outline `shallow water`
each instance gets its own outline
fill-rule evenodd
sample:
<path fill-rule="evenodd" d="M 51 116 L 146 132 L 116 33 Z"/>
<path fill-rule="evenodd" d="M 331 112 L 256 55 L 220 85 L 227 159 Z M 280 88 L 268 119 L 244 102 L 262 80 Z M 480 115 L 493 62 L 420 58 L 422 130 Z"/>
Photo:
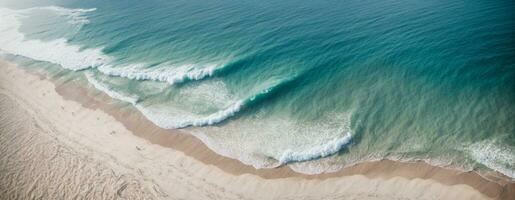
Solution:
<path fill-rule="evenodd" d="M 337 170 L 344 166 L 363 161 L 386 158 L 402 160 L 423 160 L 438 165 L 455 166 L 467 169 L 489 168 L 515 178 L 515 17 L 513 13 L 515 3 L 510 1 L 342 1 L 304 2 L 288 0 L 280 2 L 266 1 L 231 1 L 215 2 L 193 1 L 129 1 L 119 2 L 87 1 L 18 3 L 7 1 L 0 4 L 0 48 L 6 58 L 17 60 L 13 55 L 39 63 L 46 62 L 87 77 L 88 82 L 112 97 L 133 105 L 158 126 L 165 128 L 182 128 L 196 136 L 217 152 L 256 167 L 272 167 L 288 163 L 297 171 L 305 173 L 318 173 Z"/>

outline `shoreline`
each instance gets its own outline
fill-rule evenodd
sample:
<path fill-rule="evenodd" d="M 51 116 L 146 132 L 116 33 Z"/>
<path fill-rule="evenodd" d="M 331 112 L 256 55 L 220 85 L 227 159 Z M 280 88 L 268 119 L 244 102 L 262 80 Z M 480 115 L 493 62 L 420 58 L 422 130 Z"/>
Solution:
<path fill-rule="evenodd" d="M 157 127 L 144 117 L 139 111 L 129 106 L 123 106 L 106 103 L 112 101 L 110 97 L 104 94 L 96 95 L 86 87 L 74 82 L 62 83 L 57 80 L 48 79 L 46 75 L 28 71 L 21 68 L 15 64 L 0 59 L 1 70 L 14 70 L 6 68 L 13 67 L 29 75 L 38 76 L 41 81 L 49 82 L 54 85 L 54 90 L 63 100 L 76 102 L 88 110 L 100 111 L 107 114 L 120 123 L 135 136 L 161 148 L 168 148 L 182 153 L 186 156 L 202 163 L 207 166 L 213 166 L 226 173 L 238 177 L 255 176 L 270 181 L 287 179 L 313 181 L 323 181 L 361 175 L 371 179 L 390 180 L 400 177 L 409 180 L 429 180 L 450 186 L 466 185 L 491 198 L 502 199 L 509 199 L 515 197 L 515 183 L 508 178 L 484 177 L 475 171 L 462 171 L 455 169 L 449 169 L 430 165 L 422 161 L 412 162 L 403 162 L 388 160 L 366 162 L 347 167 L 337 172 L 312 175 L 298 173 L 286 166 L 269 169 L 256 169 L 251 166 L 246 165 L 237 160 L 219 155 L 214 152 L 192 135 L 176 130 L 168 130 Z"/>

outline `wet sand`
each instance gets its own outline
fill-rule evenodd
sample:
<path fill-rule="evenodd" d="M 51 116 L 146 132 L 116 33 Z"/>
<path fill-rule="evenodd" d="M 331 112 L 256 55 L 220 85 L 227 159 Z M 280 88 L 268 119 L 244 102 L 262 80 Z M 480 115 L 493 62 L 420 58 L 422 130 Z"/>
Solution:
<path fill-rule="evenodd" d="M 117 104 L 106 95 L 95 94 L 94 90 L 72 81 L 49 80 L 45 75 L 26 72 L 20 68 L 4 61 L 0 61 L 0 94 L 2 117 L 0 122 L 2 162 L 0 168 L 2 184 L 0 192 L 15 199 L 37 197 L 47 199 L 61 195 L 65 197 L 100 198 L 112 199 L 117 197 L 163 199 L 338 199 L 345 198 L 378 199 L 515 199 L 515 183 L 508 178 L 500 176 L 482 176 L 473 171 L 469 172 L 432 166 L 423 162 L 405 163 L 387 160 L 358 164 L 334 173 L 311 175 L 297 173 L 286 166 L 273 169 L 255 169 L 236 160 L 218 155 L 194 137 L 178 130 L 164 130 L 152 124 L 132 107 Z M 54 149 L 65 149 L 71 153 L 63 154 L 61 165 L 54 165 L 57 152 L 62 152 Z"/>

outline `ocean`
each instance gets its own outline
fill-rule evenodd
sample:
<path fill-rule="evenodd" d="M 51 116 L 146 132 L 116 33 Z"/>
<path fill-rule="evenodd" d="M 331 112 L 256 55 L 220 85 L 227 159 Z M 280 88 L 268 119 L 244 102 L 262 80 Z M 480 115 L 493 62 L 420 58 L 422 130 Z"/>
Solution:
<path fill-rule="evenodd" d="M 257 168 L 271 168 L 287 164 L 295 171 L 308 174 L 332 172 L 357 163 L 375 160 L 424 161 L 434 165 L 468 170 L 495 171 L 515 179 L 515 2 L 510 0 L 484 1 L 397 0 L 285 1 L 197 1 L 134 0 L 114 1 L 29 1 L 1 0 L 0 5 L 0 58 L 58 73 L 65 73 L 91 87 L 135 108 L 157 126 L 167 129 L 180 129 L 195 136 L 216 152 Z"/>

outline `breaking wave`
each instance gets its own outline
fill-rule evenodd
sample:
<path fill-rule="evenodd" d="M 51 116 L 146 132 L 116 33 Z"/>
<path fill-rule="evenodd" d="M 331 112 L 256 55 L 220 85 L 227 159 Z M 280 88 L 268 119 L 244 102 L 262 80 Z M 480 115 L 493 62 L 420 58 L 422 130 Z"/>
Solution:
<path fill-rule="evenodd" d="M 108 85 L 97 80 L 91 72 L 86 72 L 85 75 L 88 81 L 97 89 L 103 92 L 109 96 L 115 99 L 132 104 L 148 119 L 161 128 L 170 129 L 182 128 L 190 126 L 203 126 L 216 124 L 232 116 L 240 110 L 244 106 L 244 101 L 238 101 L 226 108 L 206 116 L 196 116 L 183 110 L 181 115 L 172 115 L 166 112 L 166 109 L 152 109 L 152 107 L 146 107 L 143 105 L 138 104 L 139 98 L 135 96 L 124 94 L 117 91 Z"/>
<path fill-rule="evenodd" d="M 75 9 L 71 9 L 57 6 L 48 6 L 44 7 L 37 7 L 20 10 L 17 12 L 23 13 L 32 12 L 30 11 L 39 10 L 46 10 L 51 11 L 58 15 L 66 17 L 70 20 L 67 22 L 71 24 L 82 25 L 90 23 L 89 19 L 85 16 L 84 15 L 85 13 L 92 12 L 96 10 L 96 8 L 84 9 L 79 8 Z"/>
<path fill-rule="evenodd" d="M 222 69 L 222 67 L 215 65 L 211 65 L 200 69 L 195 67 L 195 65 L 185 65 L 177 67 L 165 67 L 149 68 L 145 68 L 141 65 L 133 65 L 125 67 L 114 67 L 107 65 L 96 68 L 101 72 L 107 75 L 127 78 L 135 80 L 149 80 L 165 82 L 172 84 L 180 83 L 184 82 L 188 80 L 200 80 L 213 75 L 216 71 Z"/>
<path fill-rule="evenodd" d="M 487 141 L 475 143 L 471 145 L 468 149 L 473 159 L 489 168 L 493 169 L 503 174 L 512 178 L 515 178 L 515 170 L 513 170 L 515 163 L 515 153 L 512 148 L 506 146 L 502 146 L 498 141 L 493 140 L 491 141 Z"/>
<path fill-rule="evenodd" d="M 108 85 L 101 82 L 94 78 L 94 74 L 90 72 L 86 72 L 85 75 L 89 83 L 90 83 L 97 89 L 103 92 L 109 96 L 115 99 L 135 105 L 139 102 L 139 97 L 134 95 L 128 95 L 118 92 Z"/>
<path fill-rule="evenodd" d="M 10 54 L 27 57 L 35 60 L 44 61 L 57 64 L 67 69 L 76 71 L 86 69 L 92 67 L 97 67 L 107 62 L 110 58 L 102 53 L 102 49 L 98 48 L 94 49 L 82 49 L 81 46 L 69 44 L 67 40 L 63 38 L 49 41 L 45 41 L 34 39 L 27 39 L 24 34 L 19 31 L 21 25 L 20 18 L 26 13 L 36 9 L 40 9 L 55 10 L 59 15 L 68 15 L 72 19 L 70 23 L 86 23 L 88 22 L 82 13 L 92 11 L 95 9 L 69 9 L 58 7 L 43 7 L 41 8 L 32 8 L 21 10 L 13 10 L 4 8 L 0 8 L 1 15 L 0 18 L 0 33 L 3 35 L 0 38 L 0 49 Z"/>
<path fill-rule="evenodd" d="M 161 128 L 170 129 L 183 128 L 191 126 L 206 126 L 220 123 L 234 115 L 244 108 L 258 102 L 282 87 L 291 82 L 291 79 L 286 81 L 282 81 L 251 96 L 234 102 L 229 106 L 206 116 L 199 115 L 176 108 L 153 108 L 150 106 L 146 106 L 138 104 L 139 100 L 138 97 L 123 94 L 115 90 L 108 85 L 100 82 L 94 78 L 92 72 L 86 72 L 85 74 L 87 79 L 94 87 L 110 96 L 111 97 L 132 104 L 148 119 Z M 174 109 L 174 114 L 167 112 L 167 110 Z"/>
<path fill-rule="evenodd" d="M 340 138 L 336 138 L 329 142 L 320 146 L 316 146 L 308 150 L 298 152 L 300 151 L 285 150 L 279 159 L 279 162 L 284 164 L 292 162 L 298 162 L 311 160 L 315 159 L 329 156 L 334 154 L 341 150 L 341 148 L 348 144 L 352 140 L 352 136 L 351 132 L 347 132 L 347 134 Z"/>

